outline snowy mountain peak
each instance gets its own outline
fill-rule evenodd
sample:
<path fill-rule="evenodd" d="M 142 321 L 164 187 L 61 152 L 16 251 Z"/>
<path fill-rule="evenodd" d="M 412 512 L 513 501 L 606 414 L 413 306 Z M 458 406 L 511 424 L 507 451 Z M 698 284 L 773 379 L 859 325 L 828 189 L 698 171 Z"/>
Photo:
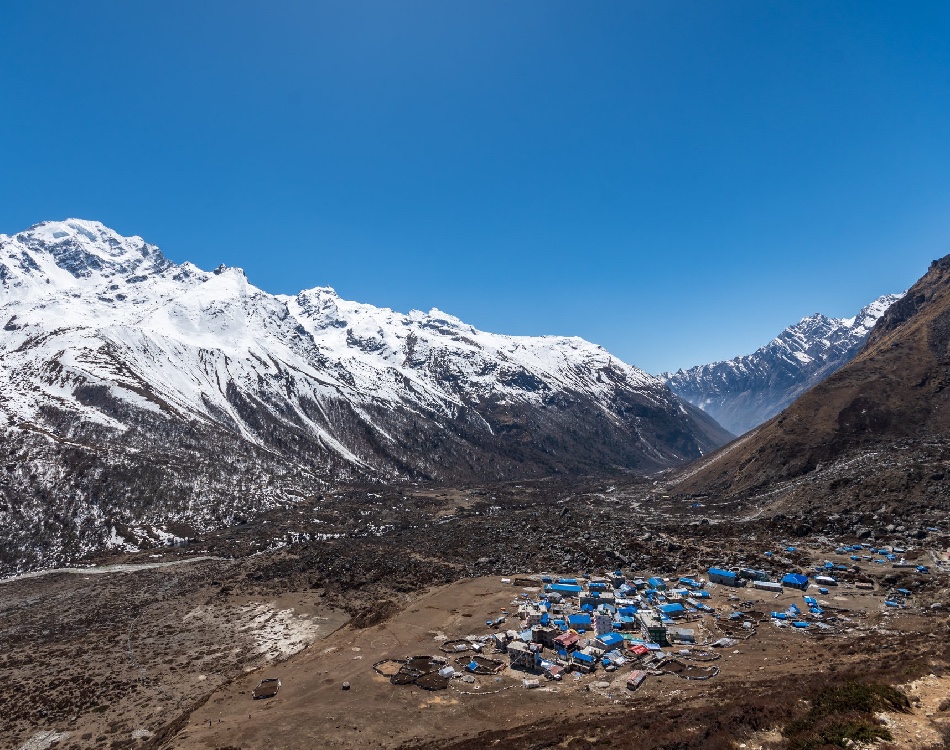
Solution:
<path fill-rule="evenodd" d="M 137 236 L 125 237 L 97 221 L 71 218 L 63 221 L 48 221 L 39 223 L 16 235 L 19 238 L 35 238 L 51 244 L 72 240 L 84 243 L 95 251 L 99 251 L 108 246 L 118 246 L 127 242 L 137 245 L 145 244 L 143 239 Z"/>
<path fill-rule="evenodd" d="M 842 320 L 841 323 L 851 328 L 857 333 L 869 334 L 874 325 L 893 304 L 903 297 L 906 292 L 899 294 L 892 294 L 882 296 L 863 308 L 854 318 Z"/>
<path fill-rule="evenodd" d="M 751 354 L 662 375 L 675 394 L 706 411 L 725 427 L 736 434 L 744 433 L 775 415 L 805 391 L 850 361 L 865 342 L 875 323 L 904 294 L 889 294 L 874 300 L 851 318 L 837 319 L 819 313 L 806 317 L 783 331 L 765 346 Z"/>
<path fill-rule="evenodd" d="M 252 285 L 241 269 L 223 265 L 208 273 L 187 262 L 177 266 L 139 237 L 124 237 L 97 222 L 71 219 L 40 224 L 14 236 L 0 235 L 0 425 L 28 425 L 46 435 L 128 455 L 179 454 L 183 445 L 193 445 L 192 465 L 206 465 L 224 453 L 242 458 L 240 472 L 259 465 L 248 454 L 261 450 L 273 461 L 302 465 L 321 477 L 513 478 L 567 471 L 654 470 L 703 455 L 729 437 L 707 416 L 678 400 L 662 382 L 584 339 L 552 336 L 511 336 L 482 331 L 443 310 L 401 312 L 343 299 L 331 287 L 317 287 L 292 295 L 271 295 Z M 178 488 L 182 497 L 195 504 L 194 489 Z M 203 454 L 203 443 L 217 446 L 214 458 Z"/>
<path fill-rule="evenodd" d="M 208 273 L 187 262 L 177 266 L 139 237 L 123 237 L 95 221 L 46 222 L 13 236 L 0 235 L 0 448 L 28 459 L 14 476 L 4 475 L 7 505 L 0 506 L 0 537 L 28 533 L 34 524 L 23 519 L 56 515 L 66 520 L 43 555 L 62 555 L 54 545 L 101 544 L 115 524 L 163 524 L 174 518 L 205 529 L 339 481 L 408 478 L 470 480 L 509 479 L 569 472 L 652 471 L 704 455 L 731 437 L 702 412 L 677 399 L 662 382 L 582 339 L 550 336 L 524 337 L 484 332 L 441 310 L 401 312 L 341 299 L 331 287 L 316 287 L 291 296 L 269 294 L 251 285 L 241 269 L 222 266 Z"/>
<path fill-rule="evenodd" d="M 140 237 L 124 237 L 98 222 L 78 219 L 69 219 L 65 221 L 43 222 L 13 236 L 0 235 L 0 286 L 19 297 L 66 291 L 99 290 L 121 284 L 140 283 L 155 274 L 165 272 L 175 267 L 156 247 L 147 243 Z"/>

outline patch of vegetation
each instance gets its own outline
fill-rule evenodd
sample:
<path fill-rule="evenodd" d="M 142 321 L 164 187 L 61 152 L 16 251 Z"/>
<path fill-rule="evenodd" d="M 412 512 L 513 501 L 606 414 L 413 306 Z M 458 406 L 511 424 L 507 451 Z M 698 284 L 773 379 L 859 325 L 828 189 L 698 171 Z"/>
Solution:
<path fill-rule="evenodd" d="M 844 684 L 831 686 L 821 691 L 814 700 L 811 708 L 805 716 L 787 725 L 783 733 L 787 740 L 790 750 L 818 750 L 831 747 L 848 747 L 849 742 L 866 743 L 882 740 L 893 740 L 892 733 L 873 716 L 875 712 L 885 710 L 904 712 L 910 711 L 910 702 L 906 695 L 892 686 L 851 681 Z"/>

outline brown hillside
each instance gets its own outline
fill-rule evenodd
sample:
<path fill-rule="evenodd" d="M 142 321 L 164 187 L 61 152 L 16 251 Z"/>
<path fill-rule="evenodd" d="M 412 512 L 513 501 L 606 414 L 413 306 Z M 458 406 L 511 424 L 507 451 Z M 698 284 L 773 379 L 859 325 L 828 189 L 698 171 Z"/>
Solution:
<path fill-rule="evenodd" d="M 868 448 L 910 438 L 947 435 L 950 431 L 950 334 L 950 255 L 932 263 L 927 273 L 876 324 L 864 349 L 852 362 L 802 396 L 788 408 L 754 432 L 686 471 L 683 480 L 675 488 L 677 492 L 741 493 L 800 476 L 855 449 Z"/>

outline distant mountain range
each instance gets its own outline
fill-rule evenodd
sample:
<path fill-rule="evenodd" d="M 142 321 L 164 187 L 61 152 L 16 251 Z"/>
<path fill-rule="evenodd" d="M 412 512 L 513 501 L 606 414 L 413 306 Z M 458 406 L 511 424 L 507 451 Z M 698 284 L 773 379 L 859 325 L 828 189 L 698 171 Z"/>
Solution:
<path fill-rule="evenodd" d="M 710 414 L 718 423 L 735 435 L 741 435 L 775 416 L 802 394 L 850 361 L 862 347 L 876 322 L 903 294 L 893 294 L 880 297 L 851 318 L 837 319 L 818 314 L 807 317 L 786 329 L 768 344 L 751 354 L 661 375 L 675 394 Z"/>
<path fill-rule="evenodd" d="M 854 532 L 862 525 L 880 535 L 915 528 L 924 517 L 945 525 L 950 503 L 950 255 L 933 262 L 925 275 L 880 317 L 860 352 L 847 364 L 805 393 L 776 417 L 711 456 L 698 461 L 679 474 L 672 488 L 674 492 L 710 494 L 744 503 L 753 517 L 799 513 L 802 535 L 823 519 Z"/>
<path fill-rule="evenodd" d="M 270 295 L 250 284 L 240 269 L 223 267 L 208 273 L 189 263 L 175 264 L 139 237 L 123 237 L 95 221 L 45 222 L 13 236 L 0 237 L 0 567 L 60 563 L 100 544 L 135 544 L 138 539 L 218 526 L 341 480 L 468 480 L 513 479 L 561 473 L 650 472 L 705 455 L 731 438 L 710 416 L 674 396 L 663 381 L 621 361 L 598 346 L 578 338 L 507 336 L 482 332 L 439 310 L 404 314 L 344 300 L 328 288 L 314 288 L 292 296 Z"/>

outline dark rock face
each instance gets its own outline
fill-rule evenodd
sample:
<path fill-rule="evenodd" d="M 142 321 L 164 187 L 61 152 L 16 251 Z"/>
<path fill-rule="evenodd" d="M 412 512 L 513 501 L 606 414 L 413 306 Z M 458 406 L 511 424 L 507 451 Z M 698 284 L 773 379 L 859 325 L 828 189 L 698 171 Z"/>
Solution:
<path fill-rule="evenodd" d="M 813 315 L 788 328 L 766 346 L 752 354 L 676 372 L 665 376 L 670 387 L 678 396 L 709 413 L 716 421 L 736 435 L 741 435 L 773 417 L 807 390 L 823 380 L 851 360 L 863 346 L 874 324 L 898 299 L 904 308 L 909 307 L 899 295 L 887 295 L 868 305 L 853 319 L 832 319 L 820 314 Z"/>

